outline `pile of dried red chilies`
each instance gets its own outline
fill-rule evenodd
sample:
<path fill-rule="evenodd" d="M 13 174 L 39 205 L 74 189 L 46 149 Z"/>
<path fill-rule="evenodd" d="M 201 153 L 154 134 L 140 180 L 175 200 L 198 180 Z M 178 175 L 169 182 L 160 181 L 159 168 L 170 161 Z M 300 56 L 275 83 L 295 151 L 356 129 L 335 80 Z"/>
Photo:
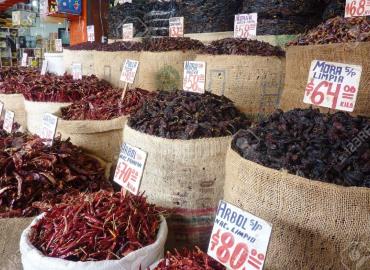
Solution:
<path fill-rule="evenodd" d="M 184 38 L 176 38 L 165 37 L 161 38 L 155 38 L 145 39 L 143 42 L 143 50 L 148 51 L 154 51 L 154 52 L 178 50 L 184 51 L 185 50 L 200 50 L 204 48 L 204 44 L 201 42 L 197 40 L 192 39 L 183 37 Z"/>
<path fill-rule="evenodd" d="M 32 81 L 40 76 L 39 70 L 33 68 L 17 67 L 10 68 L 0 68 L 0 94 L 13 94 L 22 93 L 27 86 L 28 82 Z"/>
<path fill-rule="evenodd" d="M 51 257 L 55 257 L 72 261 L 88 261 L 117 260 L 126 256 L 132 252 L 155 242 L 161 221 L 158 209 L 153 204 L 148 204 L 145 197 L 141 196 L 126 195 L 125 197 L 120 193 L 114 193 L 103 191 L 88 195 L 81 195 L 77 198 L 73 198 L 70 203 L 58 204 L 44 214 L 46 215 L 36 223 L 31 232 L 30 239 L 31 243 L 45 255 Z"/>
<path fill-rule="evenodd" d="M 71 46 L 67 49 L 71 50 L 87 50 L 108 51 L 141 51 L 142 49 L 142 43 L 140 42 L 123 42 L 119 41 L 121 42 L 115 42 L 108 44 L 104 44 L 97 42 L 88 42 L 82 43 L 72 46 Z"/>
<path fill-rule="evenodd" d="M 62 108 L 62 118 L 66 120 L 108 120 L 133 113 L 140 109 L 146 99 L 153 95 L 149 92 L 143 89 L 135 88 L 137 89 L 127 90 L 124 100 L 121 100 L 122 90 L 118 89 L 114 89 L 109 91 L 103 91 L 85 98 L 78 102 L 76 102 L 69 106 Z"/>
<path fill-rule="evenodd" d="M 174 253 L 167 252 L 165 259 L 158 264 L 159 265 L 152 270 L 225 270 L 226 268 L 202 251 L 197 247 L 191 251 L 185 249 L 180 252 L 179 253 L 176 249 Z"/>
<path fill-rule="evenodd" d="M 0 217 L 24 217 L 33 216 L 40 213 L 35 204 L 52 205 L 61 201 L 63 194 L 77 192 L 95 192 L 103 188 L 111 189 L 111 185 L 105 178 L 105 168 L 103 168 L 98 160 L 83 153 L 81 149 L 73 145 L 68 141 L 61 141 L 59 137 L 55 139 L 53 146 L 46 146 L 43 140 L 37 136 L 20 133 L 8 134 L 10 135 L 2 134 L 0 140 Z"/>

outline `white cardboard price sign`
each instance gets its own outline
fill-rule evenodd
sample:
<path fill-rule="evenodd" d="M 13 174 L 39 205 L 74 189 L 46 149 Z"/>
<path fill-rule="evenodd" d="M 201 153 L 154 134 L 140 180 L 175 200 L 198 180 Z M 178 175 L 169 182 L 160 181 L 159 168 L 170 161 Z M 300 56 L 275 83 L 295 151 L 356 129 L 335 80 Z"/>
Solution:
<path fill-rule="evenodd" d="M 45 113 L 42 118 L 42 127 L 40 137 L 44 139 L 46 139 L 45 144 L 51 146 L 53 143 L 54 138 L 57 126 L 58 121 L 58 117 L 55 116 L 49 113 Z"/>
<path fill-rule="evenodd" d="M 56 52 L 63 52 L 62 39 L 55 39 L 55 48 Z"/>
<path fill-rule="evenodd" d="M 44 59 L 46 60 L 43 60 L 41 72 L 41 75 L 45 75 L 47 71 L 48 64 L 48 60 Z"/>
<path fill-rule="evenodd" d="M 123 67 L 120 79 L 122 81 L 130 84 L 134 83 L 135 78 L 139 64 L 139 61 L 134 60 L 126 59 L 124 64 Z"/>
<path fill-rule="evenodd" d="M 366 16 L 370 16 L 370 0 L 346 0 L 345 13 L 345 17 L 351 17 Z"/>
<path fill-rule="evenodd" d="M 22 67 L 26 67 L 27 65 L 28 58 L 28 54 L 27 53 L 23 53 L 22 55 L 21 64 Z"/>
<path fill-rule="evenodd" d="M 258 14 L 256 13 L 252 13 L 248 14 L 241 14 L 235 15 L 234 26 L 234 37 L 237 38 L 246 38 L 255 37 L 257 34 L 257 24 Z"/>
<path fill-rule="evenodd" d="M 169 19 L 169 36 L 172 37 L 183 37 L 184 35 L 184 17 L 173 17 Z"/>
<path fill-rule="evenodd" d="M 147 153 L 138 148 L 132 146 L 126 143 L 124 143 L 121 148 L 121 150 L 114 177 L 114 181 L 133 194 L 136 195 L 138 194 L 143 173 L 147 156 Z"/>
<path fill-rule="evenodd" d="M 78 80 L 82 79 L 82 64 L 80 63 L 73 63 L 72 66 L 72 75 L 74 80 Z"/>
<path fill-rule="evenodd" d="M 198 93 L 204 93 L 205 91 L 206 66 L 206 62 L 196 61 L 185 61 L 184 64 L 183 90 L 186 91 Z"/>
<path fill-rule="evenodd" d="M 134 28 L 133 23 L 129 23 L 127 24 L 123 24 L 122 29 L 122 37 L 123 41 L 131 41 L 133 40 L 134 32 Z"/>
<path fill-rule="evenodd" d="M 362 70 L 362 67 L 357 65 L 350 65 L 326 61 L 314 60 L 311 65 L 307 84 L 304 97 L 304 103 L 339 110 L 350 112 L 354 112 L 359 87 Z"/>
<path fill-rule="evenodd" d="M 6 109 L 4 119 L 3 128 L 6 132 L 11 133 L 13 128 L 14 116 L 14 112 L 7 110 Z"/>
<path fill-rule="evenodd" d="M 226 202 L 221 200 L 219 204 L 211 237 L 208 249 L 208 254 L 229 269 L 250 270 L 258 270 L 263 269 L 272 230 L 271 224 Z"/>
<path fill-rule="evenodd" d="M 95 36 L 94 25 L 91 25 L 87 26 L 87 37 L 89 42 L 94 42 L 95 40 Z"/>

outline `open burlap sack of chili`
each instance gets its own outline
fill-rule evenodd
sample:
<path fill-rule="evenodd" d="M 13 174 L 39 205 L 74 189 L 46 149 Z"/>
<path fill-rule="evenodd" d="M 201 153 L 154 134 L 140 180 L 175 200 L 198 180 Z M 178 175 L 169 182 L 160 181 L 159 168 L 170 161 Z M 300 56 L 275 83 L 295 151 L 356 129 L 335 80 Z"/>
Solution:
<path fill-rule="evenodd" d="M 286 55 L 286 71 L 285 84 L 280 103 L 280 108 L 284 110 L 289 110 L 295 108 L 306 108 L 312 105 L 303 103 L 304 95 L 307 83 L 310 67 L 313 60 L 321 60 L 362 66 L 362 74 L 355 109 L 352 115 L 361 115 L 370 116 L 370 108 L 369 104 L 370 96 L 370 63 L 369 58 L 370 42 L 359 42 L 357 43 L 342 43 L 321 45 L 291 46 L 287 48 Z M 326 112 L 329 110 L 325 108 L 320 108 L 321 111 Z"/>
<path fill-rule="evenodd" d="M 14 121 L 18 123 L 23 127 L 26 129 L 26 114 L 24 106 L 24 98 L 22 94 L 0 94 L 0 101 L 4 103 L 4 109 L 9 110 L 14 112 Z"/>
<path fill-rule="evenodd" d="M 171 248 L 198 245 L 203 248 L 207 247 L 212 229 L 215 212 L 218 202 L 222 197 L 224 178 L 224 161 L 227 148 L 231 140 L 231 136 L 225 137 L 187 140 L 169 139 L 148 135 L 133 129 L 126 125 L 124 132 L 124 142 L 139 148 L 148 154 L 141 183 L 140 192 L 144 192 L 150 202 L 165 208 L 168 212 L 169 216 L 167 220 L 169 228 L 169 233 L 167 246 Z"/>
<path fill-rule="evenodd" d="M 245 159 L 233 150 L 229 148 L 226 159 L 226 174 L 224 199 L 229 202 L 271 223 L 273 227 L 266 264 L 266 269 L 326 269 L 358 269 L 362 270 L 370 269 L 369 251 L 370 235 L 370 189 L 357 187 L 347 187 L 311 180 L 282 171 L 271 169 Z"/>
<path fill-rule="evenodd" d="M 97 52 L 94 50 L 72 50 L 64 49 L 63 52 L 63 60 L 65 69 L 68 74 L 72 74 L 72 64 L 75 63 L 81 63 L 82 65 L 82 75 L 91 75 L 95 74 L 94 61 L 94 54 Z"/>
<path fill-rule="evenodd" d="M 24 102 L 26 114 L 27 122 L 27 127 L 28 131 L 34 134 L 39 134 L 40 130 L 42 126 L 42 118 L 45 113 L 51 113 L 51 114 L 55 113 L 59 111 L 61 107 L 64 107 L 70 105 L 71 103 L 46 102 L 38 102 L 25 100 Z"/>

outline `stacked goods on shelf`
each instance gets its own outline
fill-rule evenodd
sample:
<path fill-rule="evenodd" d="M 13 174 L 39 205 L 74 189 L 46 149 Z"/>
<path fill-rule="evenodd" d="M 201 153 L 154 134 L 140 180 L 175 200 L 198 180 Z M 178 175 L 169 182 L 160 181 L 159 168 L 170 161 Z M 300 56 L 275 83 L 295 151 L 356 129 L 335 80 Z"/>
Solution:
<path fill-rule="evenodd" d="M 32 78 L 32 79 L 23 90 L 25 108 L 27 119 L 27 128 L 32 133 L 39 133 L 42 123 L 42 116 L 46 113 L 56 113 L 62 107 L 69 106 L 72 102 L 81 100 L 84 97 L 92 95 L 99 92 L 111 89 L 110 83 L 100 80 L 95 76 L 83 76 L 81 80 L 73 80 L 71 75 L 58 76 L 47 74 L 48 75 Z"/>
<path fill-rule="evenodd" d="M 228 151 L 226 161 L 225 200 L 273 224 L 273 229 L 266 264 L 267 269 L 301 269 L 302 265 L 308 269 L 341 269 L 345 263 L 351 270 L 358 261 L 349 259 L 349 253 L 360 248 L 357 243 L 370 243 L 370 210 L 369 206 L 370 196 L 370 119 L 362 117 L 354 117 L 342 112 L 334 114 L 321 114 L 318 109 L 296 109 L 285 113 L 279 110 L 273 113 L 266 121 L 262 121 L 253 127 L 242 130 L 234 137 L 231 147 Z M 368 269 L 370 265 L 366 261 L 363 269 Z"/>
<path fill-rule="evenodd" d="M 173 0 L 166 1 L 156 0 L 149 0 L 147 6 L 148 12 L 144 16 L 144 22 L 147 28 L 146 36 L 151 36 L 155 37 L 164 36 L 169 36 L 169 18 L 175 17 L 177 13 L 178 7 L 177 1 Z"/>
<path fill-rule="evenodd" d="M 258 13 L 258 22 L 257 35 L 272 35 L 295 34 L 303 33 L 308 29 L 318 24 L 321 20 L 321 15 L 325 7 L 324 1 L 316 0 L 287 0 L 283 1 L 267 0 L 244 0 L 243 3 L 242 13 Z"/>
<path fill-rule="evenodd" d="M 140 192 L 145 192 L 149 201 L 167 209 L 170 215 L 167 220 L 170 230 L 168 245 L 172 247 L 191 246 L 197 245 L 204 249 L 208 244 L 218 201 L 222 198 L 224 179 L 224 164 L 226 151 L 232 136 L 241 126 L 250 124 L 245 116 L 236 109 L 231 101 L 224 97 L 220 97 L 210 93 L 198 94 L 181 91 L 167 92 L 161 91 L 145 103 L 141 110 L 130 116 L 124 131 L 124 142 L 139 148 L 147 153 L 145 169 L 141 183 Z"/>
<path fill-rule="evenodd" d="M 76 197 L 71 197 L 69 202 L 54 206 L 43 215 L 38 217 L 22 234 L 20 245 L 23 266 L 25 270 L 63 269 L 68 270 L 101 269 L 111 270 L 124 269 L 146 269 L 156 261 L 162 258 L 167 235 L 167 227 L 165 219 L 161 216 L 158 208 L 154 205 L 148 204 L 145 198 L 141 196 L 125 196 L 120 193 L 102 191 L 87 196 L 83 194 Z"/>
<path fill-rule="evenodd" d="M 240 1 L 234 0 L 225 1 L 209 0 L 202 0 L 198 1 L 188 0 L 183 0 L 178 2 L 178 11 L 176 16 L 181 16 L 185 18 L 185 30 L 184 28 L 185 33 L 195 33 L 218 32 L 233 31 L 234 21 L 234 16 L 238 13 Z"/>
<path fill-rule="evenodd" d="M 26 129 L 26 115 L 24 107 L 24 98 L 22 94 L 23 90 L 28 82 L 32 80 L 39 75 L 39 71 L 36 69 L 16 67 L 10 68 L 2 68 L 0 72 L 0 101 L 4 103 L 4 108 L 14 112 L 15 116 L 14 120 Z"/>
<path fill-rule="evenodd" d="M 48 208 L 57 203 L 62 202 L 65 198 L 65 194 L 73 194 L 77 192 L 95 192 L 101 189 L 111 189 L 111 185 L 106 179 L 106 173 L 109 169 L 104 162 L 86 154 L 68 141 L 62 141 L 58 138 L 55 139 L 53 146 L 46 146 L 43 140 L 36 136 L 18 132 L 9 134 L 0 129 L 0 154 L 1 158 L 0 183 L 0 222 L 1 226 L 0 235 L 0 263 L 7 269 L 20 269 L 20 259 L 18 254 L 20 234 L 31 221 L 30 217 L 40 214 L 39 207 Z"/>
<path fill-rule="evenodd" d="M 150 91 L 157 90 L 169 90 L 182 89 L 182 79 L 184 71 L 184 61 L 190 61 L 195 59 L 196 51 L 204 48 L 204 45 L 199 41 L 188 38 L 159 38 L 145 39 L 143 42 L 143 50 L 140 55 L 140 62 L 136 82 L 136 86 Z"/>
<path fill-rule="evenodd" d="M 284 52 L 279 48 L 271 45 L 267 43 L 254 40 L 227 38 L 213 42 L 198 53 L 196 57 L 196 61 L 202 61 L 206 62 L 206 89 L 218 95 L 224 95 L 232 100 L 241 111 L 249 115 L 266 114 L 271 113 L 276 107 L 278 103 L 278 99 L 283 86 L 285 66 Z"/>
<path fill-rule="evenodd" d="M 296 108 L 305 108 L 310 105 L 303 103 L 304 94 L 306 87 L 310 68 L 312 60 L 318 60 L 335 62 L 362 66 L 362 73 L 360 85 L 358 91 L 357 103 L 353 113 L 356 115 L 365 115 L 370 116 L 370 107 L 368 103 L 370 96 L 370 90 L 369 86 L 370 80 L 370 63 L 369 59 L 370 41 L 370 19 L 366 17 L 344 18 L 337 17 L 327 21 L 300 37 L 295 41 L 291 43 L 286 52 L 286 74 L 284 90 L 281 98 L 280 107 L 284 110 L 288 110 Z M 324 112 L 328 109 L 320 109 Z"/>
<path fill-rule="evenodd" d="M 104 90 L 98 93 L 84 98 L 80 101 L 74 103 L 68 107 L 64 107 L 55 115 L 59 117 L 57 131 L 61 133 L 64 138 L 69 138 L 72 142 L 90 153 L 98 156 L 109 162 L 114 162 L 117 160 L 122 142 L 123 130 L 126 121 L 127 115 L 135 112 L 142 107 L 144 101 L 151 96 L 148 91 L 140 89 L 135 89 L 127 91 L 124 100 L 121 100 L 122 91 L 118 89 L 113 89 L 108 91 Z"/>

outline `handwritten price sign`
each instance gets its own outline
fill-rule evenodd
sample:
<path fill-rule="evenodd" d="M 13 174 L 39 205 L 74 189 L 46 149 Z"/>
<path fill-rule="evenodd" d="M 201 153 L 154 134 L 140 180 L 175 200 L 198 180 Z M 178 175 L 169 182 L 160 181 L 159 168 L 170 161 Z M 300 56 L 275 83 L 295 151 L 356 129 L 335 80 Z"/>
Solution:
<path fill-rule="evenodd" d="M 122 29 L 122 35 L 123 41 L 131 41 L 133 40 L 134 32 L 134 28 L 133 23 L 129 23 L 127 24 L 123 24 Z"/>
<path fill-rule="evenodd" d="M 139 61 L 127 59 L 126 60 L 123 67 L 120 79 L 121 81 L 132 84 L 134 82 L 139 64 Z"/>
<path fill-rule="evenodd" d="M 22 67 L 27 67 L 28 58 L 28 54 L 27 53 L 23 53 L 22 55 L 21 64 Z"/>
<path fill-rule="evenodd" d="M 229 269 L 238 270 L 258 270 L 263 269 L 264 263 L 272 229 L 271 225 L 265 221 L 238 208 L 224 201 L 220 201 L 208 249 L 208 254 Z"/>
<path fill-rule="evenodd" d="M 183 37 L 184 35 L 184 17 L 174 17 L 169 19 L 169 33 L 170 37 Z"/>
<path fill-rule="evenodd" d="M 61 52 L 63 51 L 62 40 L 63 39 L 55 39 L 55 51 L 57 52 Z"/>
<path fill-rule="evenodd" d="M 80 63 L 73 63 L 72 66 L 72 75 L 74 80 L 78 80 L 82 79 L 82 64 Z"/>
<path fill-rule="evenodd" d="M 370 14 L 370 0 L 346 0 L 345 13 L 345 17 L 350 17 L 365 16 L 369 16 Z"/>
<path fill-rule="evenodd" d="M 252 13 L 248 14 L 241 14 L 235 15 L 234 26 L 234 37 L 237 38 L 246 38 L 255 37 L 257 34 L 257 24 L 258 14 L 256 13 Z"/>
<path fill-rule="evenodd" d="M 118 162 L 115 173 L 114 177 L 114 181 L 133 194 L 136 195 L 139 193 L 139 190 L 143 172 L 147 156 L 147 153 L 138 148 L 132 146 L 126 143 L 124 143 L 121 148 L 120 156 Z"/>
<path fill-rule="evenodd" d="M 3 128 L 6 132 L 11 133 L 13 128 L 14 116 L 14 112 L 7 110 L 5 112 Z"/>
<path fill-rule="evenodd" d="M 205 62 L 197 61 L 186 61 L 184 64 L 184 72 L 183 87 L 184 91 L 186 91 L 198 93 L 204 93 L 205 91 L 205 78 L 206 64 Z"/>
<path fill-rule="evenodd" d="M 43 60 L 41 72 L 41 75 L 45 75 L 47 71 L 48 64 L 48 60 L 44 59 L 46 60 Z"/>
<path fill-rule="evenodd" d="M 356 102 L 362 70 L 361 66 L 316 60 L 314 60 L 311 65 L 308 81 L 304 97 L 304 103 L 339 110 L 350 112 L 354 111 Z"/>
<path fill-rule="evenodd" d="M 54 138 L 57 126 L 58 120 L 59 119 L 55 116 L 49 113 L 45 113 L 43 116 L 42 121 L 42 127 L 40 137 L 44 139 L 46 139 L 45 144 L 51 146 L 53 143 Z"/>
<path fill-rule="evenodd" d="M 91 25 L 87 26 L 87 37 L 89 42 L 94 42 L 95 40 L 95 36 L 94 25 Z"/>

